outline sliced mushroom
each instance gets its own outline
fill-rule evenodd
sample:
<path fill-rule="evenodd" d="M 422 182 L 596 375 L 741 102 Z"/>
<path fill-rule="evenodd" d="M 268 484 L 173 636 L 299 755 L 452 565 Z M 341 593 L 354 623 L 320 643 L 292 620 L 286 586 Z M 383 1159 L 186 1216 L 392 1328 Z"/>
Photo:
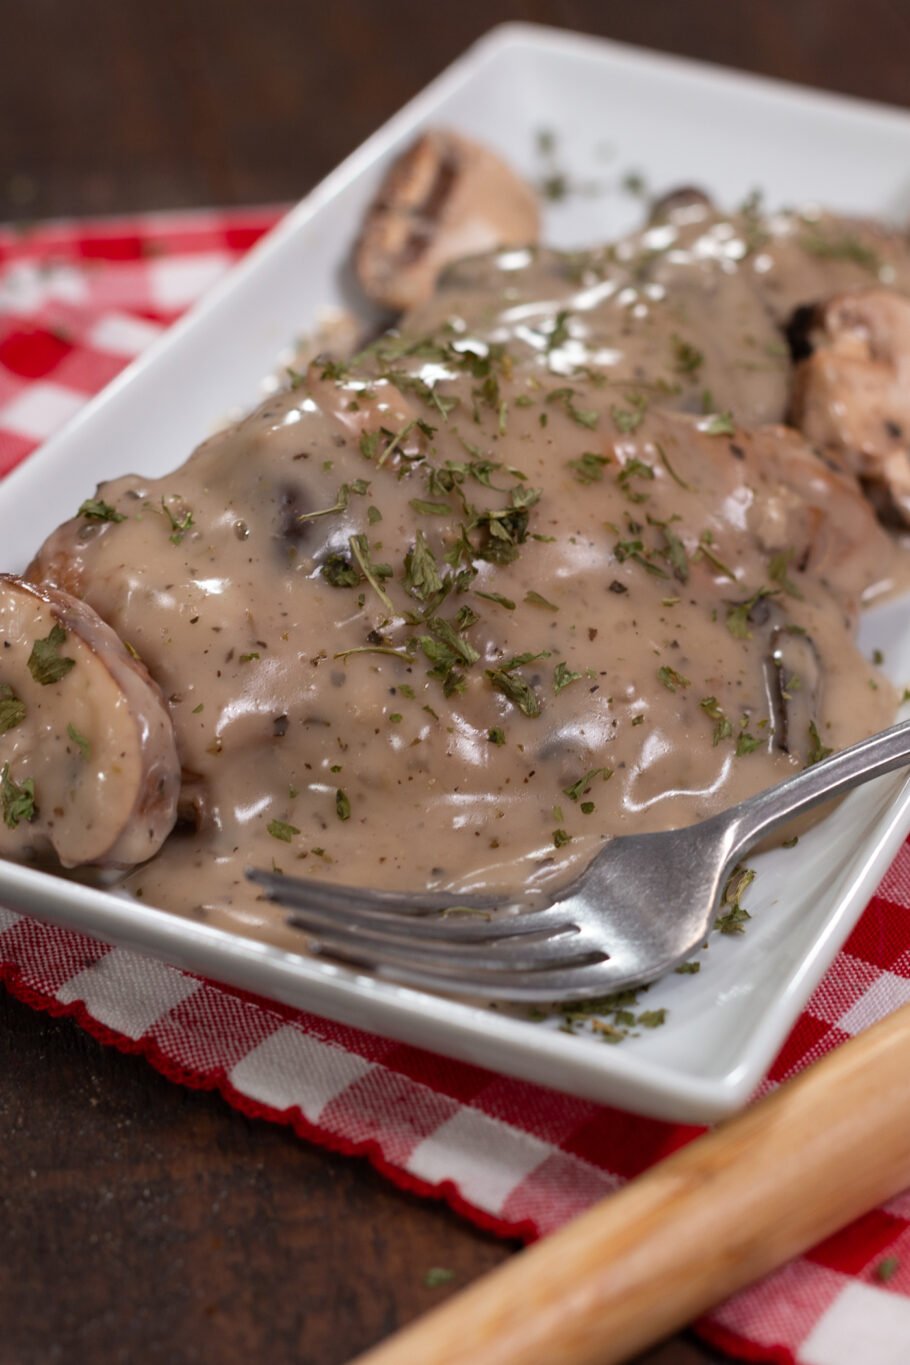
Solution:
<path fill-rule="evenodd" d="M 649 223 L 655 225 L 672 222 L 697 222 L 714 212 L 714 205 L 706 192 L 695 186 L 680 186 L 663 194 L 652 202 L 649 213 Z"/>
<path fill-rule="evenodd" d="M 509 245 L 524 246 L 538 241 L 539 213 L 535 192 L 489 149 L 447 130 L 433 130 L 420 137 L 391 167 L 367 215 L 353 258 L 358 279 L 367 296 L 384 307 L 400 312 L 428 299 L 441 268 L 452 260 Z"/>
<path fill-rule="evenodd" d="M 0 575 L 0 855 L 14 857 L 40 853 L 50 846 L 65 867 L 89 864 L 126 868 L 156 854 L 175 823 L 181 772 L 172 725 L 160 692 L 142 664 L 132 657 L 114 631 L 87 605 L 58 590 L 38 588 L 14 576 Z"/>
<path fill-rule="evenodd" d="M 765 662 L 765 679 L 776 747 L 805 763 L 812 750 L 812 731 L 820 714 L 822 675 L 821 661 L 816 647 L 810 636 L 783 625 L 772 630 Z"/>
<path fill-rule="evenodd" d="M 789 332 L 797 361 L 790 419 L 825 456 L 857 476 L 868 488 L 876 504 L 910 524 L 910 299 L 888 290 L 877 288 L 842 294 L 810 310 L 800 309 Z"/>

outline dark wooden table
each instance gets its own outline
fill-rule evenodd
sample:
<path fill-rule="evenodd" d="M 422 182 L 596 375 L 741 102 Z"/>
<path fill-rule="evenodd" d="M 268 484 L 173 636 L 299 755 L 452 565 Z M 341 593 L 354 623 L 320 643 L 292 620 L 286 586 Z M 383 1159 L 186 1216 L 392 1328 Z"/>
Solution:
<path fill-rule="evenodd" d="M 141 1061 L 101 1048 L 71 1024 L 37 1015 L 0 992 L 0 1365 L 273 1361 L 337 1365 L 501 1261 L 513 1250 L 468 1227 L 442 1208 L 399 1193 L 366 1165 L 308 1147 L 284 1130 L 240 1117 L 217 1099 L 169 1085 Z M 545 0 L 439 3 L 281 0 L 0 0 L 0 219 L 122 211 L 135 208 L 283 200 L 297 198 L 493 22 L 509 19 L 538 20 L 895 103 L 910 103 L 906 72 L 910 8 L 896 0 L 726 0 Z M 695 1365 L 716 1358 L 685 1337 L 648 1354 L 649 1365 Z M 452 1285 L 431 1290 L 423 1280 L 430 1265 L 454 1270 Z"/>

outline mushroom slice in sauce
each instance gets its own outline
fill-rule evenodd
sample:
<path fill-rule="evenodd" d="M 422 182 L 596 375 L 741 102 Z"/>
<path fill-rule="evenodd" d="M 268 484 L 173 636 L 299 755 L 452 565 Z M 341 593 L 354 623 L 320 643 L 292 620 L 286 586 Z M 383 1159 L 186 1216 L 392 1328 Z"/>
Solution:
<path fill-rule="evenodd" d="M 790 333 L 798 359 L 794 382 L 792 420 L 824 455 L 862 480 L 878 505 L 910 524 L 910 299 L 886 289 L 874 288 L 839 295 L 810 310 L 801 310 Z"/>
<path fill-rule="evenodd" d="M 714 206 L 708 194 L 697 186 L 683 185 L 665 193 L 653 201 L 649 214 L 649 223 L 654 224 L 678 222 L 697 222 L 706 218 L 714 212 Z"/>
<path fill-rule="evenodd" d="M 771 632 L 765 668 L 775 746 L 805 763 L 813 751 L 813 732 L 818 735 L 822 680 L 822 663 L 817 649 L 811 637 L 782 625 Z"/>
<path fill-rule="evenodd" d="M 0 855 L 19 857 L 52 848 L 65 868 L 88 864 L 128 868 L 155 855 L 174 826 L 180 774 L 173 728 L 157 686 L 108 625 L 89 606 L 61 591 L 36 587 L 11 575 L 0 577 Z"/>
<path fill-rule="evenodd" d="M 506 245 L 524 246 L 538 241 L 539 221 L 538 202 L 532 189 L 489 149 L 447 130 L 433 130 L 420 137 L 393 165 L 367 215 L 354 255 L 355 274 L 370 300 L 398 312 L 428 299 L 441 268 L 451 261 Z"/>

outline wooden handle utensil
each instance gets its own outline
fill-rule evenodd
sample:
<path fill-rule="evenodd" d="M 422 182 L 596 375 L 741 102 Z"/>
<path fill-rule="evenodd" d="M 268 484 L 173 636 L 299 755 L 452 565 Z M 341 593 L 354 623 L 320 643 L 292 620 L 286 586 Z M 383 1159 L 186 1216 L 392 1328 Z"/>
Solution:
<path fill-rule="evenodd" d="M 910 1184 L 910 1005 L 838 1049 L 744 1113 L 698 1139 L 546 1240 L 537 1244 L 362 1357 L 357 1365 L 605 1365 L 627 1359 Z"/>

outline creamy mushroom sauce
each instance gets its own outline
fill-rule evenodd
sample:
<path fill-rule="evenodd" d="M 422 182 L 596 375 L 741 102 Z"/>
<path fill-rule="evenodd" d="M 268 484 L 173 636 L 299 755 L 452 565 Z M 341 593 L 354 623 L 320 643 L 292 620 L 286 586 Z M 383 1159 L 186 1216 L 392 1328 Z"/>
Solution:
<path fill-rule="evenodd" d="M 493 889 L 529 899 L 576 874 L 610 835 L 686 825 L 891 722 L 896 695 L 851 641 L 860 600 L 888 587 L 900 556 L 847 476 L 829 470 L 792 431 L 768 426 L 785 417 L 791 368 L 782 326 L 796 305 L 876 280 L 908 290 L 910 262 L 902 242 L 874 227 L 792 217 L 719 219 L 697 206 L 608 249 L 574 256 L 515 249 L 451 268 L 432 301 L 350 363 L 318 362 L 287 391 L 202 446 L 168 478 L 125 477 L 103 485 L 97 496 L 125 520 L 73 519 L 48 539 L 28 575 L 84 597 L 142 659 L 168 699 L 184 771 L 184 824 L 125 885 L 148 901 L 237 928 L 277 930 L 277 911 L 258 900 L 242 874 L 248 865 L 389 888 Z"/>

